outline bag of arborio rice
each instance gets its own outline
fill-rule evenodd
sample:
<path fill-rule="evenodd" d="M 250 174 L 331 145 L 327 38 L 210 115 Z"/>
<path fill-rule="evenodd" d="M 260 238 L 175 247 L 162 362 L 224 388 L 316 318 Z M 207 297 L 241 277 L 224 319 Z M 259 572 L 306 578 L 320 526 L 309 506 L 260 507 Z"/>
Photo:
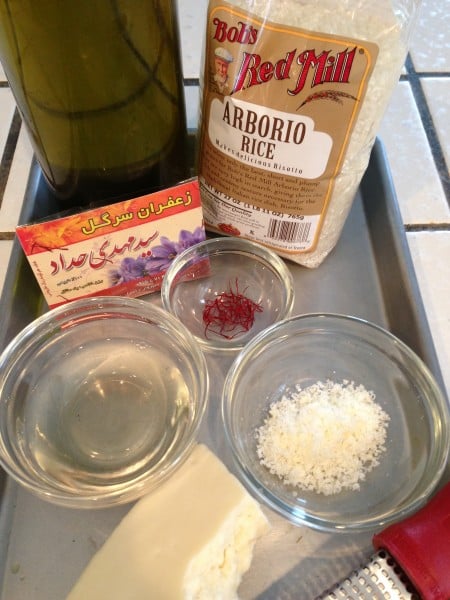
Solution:
<path fill-rule="evenodd" d="M 420 0 L 231 0 L 227 1 L 209 0 L 202 80 L 202 102 L 199 129 L 199 178 L 206 227 L 211 231 L 249 238 L 273 249 L 282 256 L 309 267 L 318 267 L 336 244 L 367 165 L 379 124 L 406 57 L 409 34 Z"/>

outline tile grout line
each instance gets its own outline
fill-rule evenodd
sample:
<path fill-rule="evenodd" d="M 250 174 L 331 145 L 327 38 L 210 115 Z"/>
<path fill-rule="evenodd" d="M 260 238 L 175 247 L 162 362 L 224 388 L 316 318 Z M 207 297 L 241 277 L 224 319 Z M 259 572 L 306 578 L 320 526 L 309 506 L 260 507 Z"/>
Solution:
<path fill-rule="evenodd" d="M 415 70 L 411 57 L 408 55 L 405 64 L 407 75 L 404 79 L 409 82 L 416 105 L 429 145 L 447 201 L 450 207 L 450 179 L 444 153 L 436 131 L 431 112 L 428 105 L 421 81 L 422 75 Z"/>
<path fill-rule="evenodd" d="M 428 224 L 426 223 L 424 224 L 405 224 L 404 228 L 407 233 L 434 232 L 450 232 L 450 223 L 432 223 Z"/>
<path fill-rule="evenodd" d="M 183 82 L 186 87 L 198 87 L 200 86 L 200 82 L 199 78 L 185 78 L 184 77 Z"/>
<path fill-rule="evenodd" d="M 0 162 L 0 208 L 1 208 L 6 187 L 9 177 L 11 167 L 20 132 L 22 121 L 18 109 L 15 108 L 8 135 Z"/>
<path fill-rule="evenodd" d="M 429 78 L 443 79 L 450 78 L 450 72 L 444 71 L 439 72 L 427 71 L 416 71 L 413 66 L 411 66 L 412 74 L 416 76 L 421 79 L 431 79 Z M 402 73 L 400 78 L 404 81 L 407 81 L 411 73 Z"/>

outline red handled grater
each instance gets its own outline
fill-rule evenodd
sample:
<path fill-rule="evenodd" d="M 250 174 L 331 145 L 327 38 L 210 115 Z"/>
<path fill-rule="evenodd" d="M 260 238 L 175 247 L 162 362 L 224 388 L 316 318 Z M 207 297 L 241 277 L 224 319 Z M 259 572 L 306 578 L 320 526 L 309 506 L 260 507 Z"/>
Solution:
<path fill-rule="evenodd" d="M 410 517 L 398 523 L 393 524 L 373 537 L 373 544 L 376 551 L 367 564 L 354 572 L 332 589 L 321 595 L 315 600 L 370 600 L 450 600 L 450 483 L 446 484 L 429 502 L 426 506 Z"/>

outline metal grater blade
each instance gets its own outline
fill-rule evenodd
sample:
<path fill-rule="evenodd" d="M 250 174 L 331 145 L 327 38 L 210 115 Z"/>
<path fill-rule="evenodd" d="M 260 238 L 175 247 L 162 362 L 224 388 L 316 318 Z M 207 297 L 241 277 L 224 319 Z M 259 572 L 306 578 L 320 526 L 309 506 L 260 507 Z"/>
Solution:
<path fill-rule="evenodd" d="M 402 570 L 385 550 L 381 550 L 374 554 L 366 565 L 353 572 L 346 578 L 331 589 L 316 598 L 318 600 L 420 600 L 420 596 L 418 595 Z"/>

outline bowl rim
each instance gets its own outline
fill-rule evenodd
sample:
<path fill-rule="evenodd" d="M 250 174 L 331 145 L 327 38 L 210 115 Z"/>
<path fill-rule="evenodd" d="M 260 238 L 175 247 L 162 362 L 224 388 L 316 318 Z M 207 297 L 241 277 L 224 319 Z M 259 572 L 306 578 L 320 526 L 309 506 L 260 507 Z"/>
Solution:
<path fill-rule="evenodd" d="M 162 305 L 169 313 L 178 318 L 172 306 L 170 299 L 170 289 L 175 278 L 180 269 L 198 252 L 209 252 L 216 255 L 228 252 L 242 252 L 268 264 L 273 272 L 277 274 L 284 287 L 286 298 L 286 303 L 271 326 L 284 320 L 291 315 L 294 304 L 295 296 L 293 275 L 286 263 L 276 252 L 261 244 L 248 239 L 234 236 L 226 236 L 222 237 L 216 236 L 202 241 L 187 248 L 175 257 L 164 274 L 160 292 Z M 207 340 L 192 334 L 205 352 L 213 351 L 225 353 L 235 353 L 243 348 L 249 343 L 248 339 L 239 341 L 239 338 L 231 340 Z"/>
<path fill-rule="evenodd" d="M 3 416 L 8 399 L 3 396 L 4 383 L 11 375 L 10 359 L 19 349 L 22 353 L 24 349 L 31 346 L 36 336 L 45 336 L 49 331 L 66 323 L 79 322 L 72 318 L 77 314 L 82 322 L 93 311 L 104 314 L 111 313 L 126 315 L 127 311 L 139 320 L 157 324 L 185 341 L 185 346 L 192 355 L 192 366 L 199 385 L 199 396 L 196 400 L 195 415 L 189 426 L 189 433 L 179 451 L 170 463 L 156 472 L 143 472 L 128 485 L 120 483 L 72 494 L 33 476 L 11 455 L 8 449 L 10 442 L 3 437 L 3 424 L 0 428 L 0 465 L 12 479 L 33 494 L 56 505 L 79 509 L 105 508 L 130 502 L 135 500 L 156 487 L 182 465 L 196 443 L 206 410 L 209 394 L 209 375 L 205 357 L 198 343 L 186 327 L 162 308 L 143 299 L 117 296 L 97 296 L 77 299 L 49 310 L 32 321 L 14 336 L 0 354 L 0 408 Z"/>
<path fill-rule="evenodd" d="M 450 407 L 443 390 L 427 365 L 410 347 L 394 334 L 381 326 L 362 318 L 350 315 L 330 312 L 317 312 L 296 315 L 269 327 L 256 335 L 235 358 L 228 371 L 224 382 L 221 399 L 221 416 L 226 442 L 231 451 L 232 458 L 239 478 L 246 488 L 261 502 L 296 525 L 304 525 L 320 531 L 333 532 L 351 532 L 356 533 L 375 529 L 407 517 L 423 506 L 429 497 L 437 487 L 445 470 L 450 453 Z M 296 332 L 311 333 L 311 323 L 322 324 L 322 329 L 334 322 L 352 323 L 368 331 L 372 330 L 391 342 L 417 366 L 433 393 L 433 404 L 438 413 L 442 425 L 439 429 L 439 439 L 436 444 L 440 451 L 436 453 L 434 474 L 430 476 L 427 484 L 416 497 L 404 506 L 397 507 L 388 514 L 382 513 L 363 520 L 347 521 L 329 521 L 296 505 L 290 510 L 271 490 L 267 490 L 246 464 L 240 453 L 234 438 L 231 413 L 232 403 L 230 391 L 236 379 L 259 348 L 264 353 L 265 342 L 290 327 L 296 327 Z"/>

